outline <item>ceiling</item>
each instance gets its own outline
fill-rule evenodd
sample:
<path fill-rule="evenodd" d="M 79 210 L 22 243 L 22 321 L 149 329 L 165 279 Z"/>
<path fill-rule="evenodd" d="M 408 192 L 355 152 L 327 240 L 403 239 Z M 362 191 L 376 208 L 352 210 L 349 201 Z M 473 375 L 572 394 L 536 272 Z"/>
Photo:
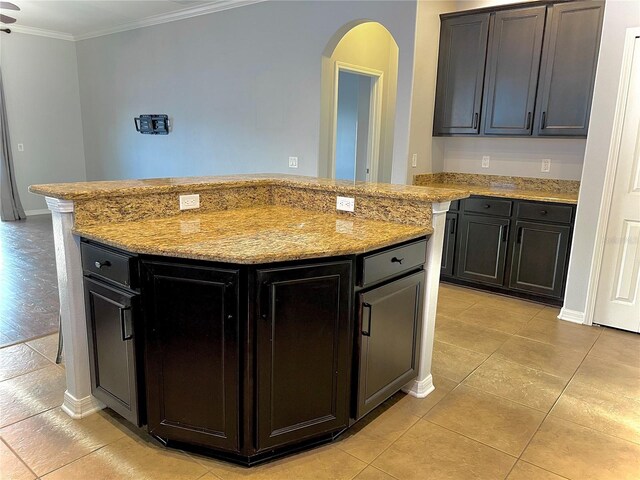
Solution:
<path fill-rule="evenodd" d="M 17 22 L 7 26 L 14 31 L 70 40 L 79 40 L 176 20 L 255 3 L 262 0 L 115 0 L 108 1 L 99 0 L 11 0 L 22 9 L 18 12 L 6 10 L 0 12 L 15 17 Z"/>

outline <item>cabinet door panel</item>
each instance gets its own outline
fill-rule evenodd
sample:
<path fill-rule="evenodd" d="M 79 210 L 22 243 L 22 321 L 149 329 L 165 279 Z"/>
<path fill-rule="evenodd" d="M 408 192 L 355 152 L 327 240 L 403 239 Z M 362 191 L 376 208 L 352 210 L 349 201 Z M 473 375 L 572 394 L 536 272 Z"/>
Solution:
<path fill-rule="evenodd" d="M 257 336 L 258 450 L 264 450 L 339 430 L 348 425 L 348 388 L 350 357 L 349 349 L 351 306 L 351 261 L 257 271 L 259 298 L 256 332 Z"/>
<path fill-rule="evenodd" d="M 480 112 L 484 75 L 489 19 L 489 14 L 477 14 L 443 20 L 441 25 L 440 48 L 439 53 L 434 126 L 434 134 L 477 134 L 479 130 Z"/>
<path fill-rule="evenodd" d="M 424 270 L 359 295 L 359 313 L 361 338 L 357 410 L 356 417 L 360 418 L 383 402 L 417 376 L 417 356 L 419 351 L 422 321 L 422 292 L 424 288 Z"/>
<path fill-rule="evenodd" d="M 474 215 L 461 215 L 458 239 L 458 253 L 456 261 L 456 273 L 459 278 L 495 285 L 503 285 L 504 281 L 508 231 L 510 220 L 502 218 Z"/>
<path fill-rule="evenodd" d="M 543 136 L 586 136 L 587 132 L 599 47 L 604 6 L 604 2 L 594 1 L 587 1 L 552 5 L 548 10 L 546 30 L 536 108 L 536 134 Z"/>
<path fill-rule="evenodd" d="M 447 213 L 446 218 L 444 239 L 441 266 L 441 275 L 452 276 L 454 273 L 454 261 L 456 237 L 458 217 L 458 214 L 454 213 Z"/>
<path fill-rule="evenodd" d="M 509 287 L 513 289 L 560 298 L 562 294 L 565 276 L 569 245 L 570 227 L 565 225 L 554 225 L 521 221 L 516 221 L 513 253 L 510 274 Z"/>
<path fill-rule="evenodd" d="M 92 391 L 93 395 L 115 411 L 136 425 L 140 424 L 140 407 L 136 349 L 137 329 L 137 315 L 136 296 L 85 277 L 84 282 Z"/>
<path fill-rule="evenodd" d="M 146 309 L 148 326 L 147 368 L 148 390 L 148 424 L 150 433 L 165 438 L 235 451 L 238 447 L 238 335 L 237 272 L 206 267 L 152 263 L 144 263 L 148 273 L 146 294 L 149 298 Z"/>
<path fill-rule="evenodd" d="M 484 120 L 483 130 L 485 134 L 518 135 L 527 135 L 531 133 L 542 44 L 546 7 L 539 7 L 497 12 L 492 19 L 492 26 L 489 41 L 483 112 Z"/>

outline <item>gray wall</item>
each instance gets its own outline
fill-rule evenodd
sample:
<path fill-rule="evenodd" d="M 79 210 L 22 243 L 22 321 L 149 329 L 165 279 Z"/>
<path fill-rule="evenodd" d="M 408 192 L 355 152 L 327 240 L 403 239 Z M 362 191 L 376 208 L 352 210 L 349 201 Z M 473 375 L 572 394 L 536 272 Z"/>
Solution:
<path fill-rule="evenodd" d="M 343 25 L 354 20 L 365 19 L 380 22 L 392 33 L 400 50 L 394 156 L 394 179 L 405 181 L 416 6 L 414 1 L 325 2 L 321 1 L 289 2 L 272 1 L 185 20 L 81 41 L 77 45 L 87 175 L 90 180 L 127 178 L 222 174 L 244 172 L 279 172 L 316 175 L 318 167 L 321 55 L 331 37 Z M 147 136 L 134 132 L 133 117 L 143 113 L 168 113 L 174 129 L 168 136 Z M 299 156 L 299 169 L 288 168 L 288 156 Z"/>
<path fill-rule="evenodd" d="M 66 41 L 13 32 L 9 35 L 0 34 L 0 63 L 2 69 L 12 150 L 20 198 L 27 214 L 42 213 L 37 211 L 46 209 L 45 198 L 28 193 L 27 189 L 30 184 L 81 181 L 86 180 L 82 136 L 75 42 Z M 24 152 L 19 152 L 17 148 L 18 143 L 24 144 Z"/>
<path fill-rule="evenodd" d="M 609 153 L 622 65 L 622 57 L 626 28 L 640 26 L 640 7 L 637 1 L 606 1 L 605 12 L 597 72 L 582 177 L 565 297 L 564 309 L 581 315 L 586 310 L 586 297 L 593 265 L 593 256 L 597 231 L 597 217 L 602 200 L 605 175 Z"/>

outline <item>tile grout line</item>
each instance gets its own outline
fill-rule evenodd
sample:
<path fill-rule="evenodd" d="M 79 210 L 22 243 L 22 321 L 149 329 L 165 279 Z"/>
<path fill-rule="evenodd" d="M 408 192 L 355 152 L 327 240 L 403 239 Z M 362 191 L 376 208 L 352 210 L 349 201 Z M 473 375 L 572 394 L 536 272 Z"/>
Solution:
<path fill-rule="evenodd" d="M 522 455 L 526 452 L 532 441 L 539 432 L 541 427 L 550 415 L 552 410 L 557 404 L 560 399 L 565 392 L 571 382 L 582 365 L 595 344 L 602 333 L 601 330 L 596 337 L 593 343 L 586 353 L 582 359 L 580 363 L 555 401 L 532 436 L 531 437 L 518 457 L 518 460 L 527 461 L 522 459 Z M 540 466 L 531 462 L 526 462 L 555 474 L 558 475 L 557 473 Z"/>
<path fill-rule="evenodd" d="M 34 476 L 34 477 L 39 478 L 39 477 L 22 458 L 11 446 L 3 437 L 0 437 L 0 441 L 6 445 L 6 446 L 14 455 Z"/>

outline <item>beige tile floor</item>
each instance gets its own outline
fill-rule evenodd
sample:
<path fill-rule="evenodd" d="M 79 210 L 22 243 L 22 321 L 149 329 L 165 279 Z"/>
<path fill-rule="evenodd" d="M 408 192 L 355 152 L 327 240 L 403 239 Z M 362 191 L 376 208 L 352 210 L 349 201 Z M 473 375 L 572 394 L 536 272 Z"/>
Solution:
<path fill-rule="evenodd" d="M 558 321 L 556 309 L 443 284 L 439 301 L 433 368 L 436 390 L 422 401 L 399 393 L 334 443 L 250 469 L 175 450 L 164 449 L 140 430 L 132 429 L 107 410 L 79 421 L 71 419 L 59 409 L 64 389 L 64 367 L 54 365 L 56 335 L 0 349 L 0 476 L 1 480 L 42 479 L 165 479 L 169 480 L 312 479 L 402 480 L 407 479 L 507 479 L 511 480 L 592 479 L 607 480 L 640 479 L 640 336 L 599 327 L 587 327 Z"/>

